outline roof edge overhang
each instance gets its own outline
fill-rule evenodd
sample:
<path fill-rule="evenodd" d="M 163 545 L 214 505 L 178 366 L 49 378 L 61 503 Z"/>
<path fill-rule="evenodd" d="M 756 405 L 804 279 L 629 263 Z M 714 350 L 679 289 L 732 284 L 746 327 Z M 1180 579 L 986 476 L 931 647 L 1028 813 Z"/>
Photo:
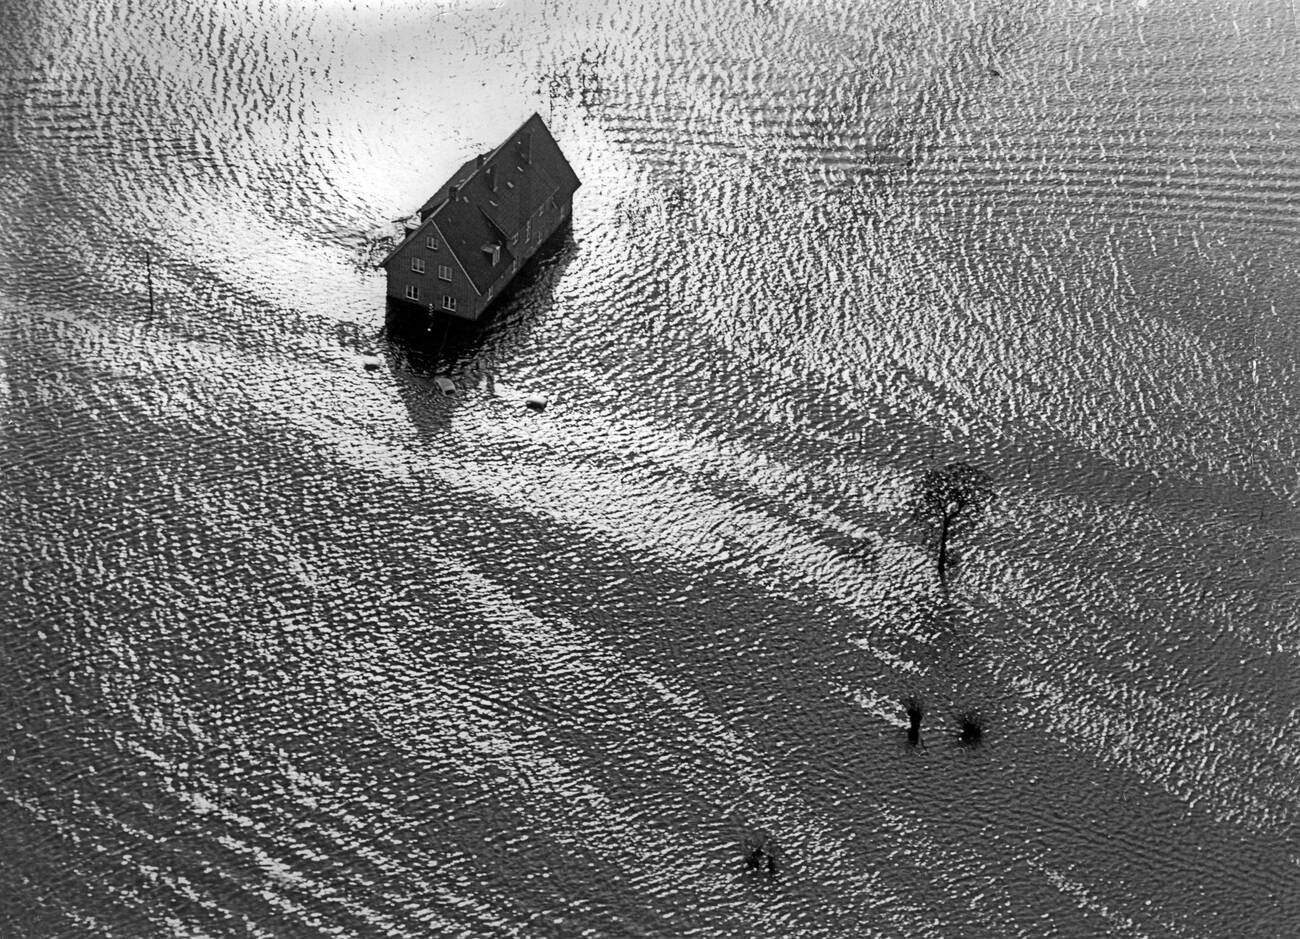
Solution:
<path fill-rule="evenodd" d="M 437 212 L 436 208 L 419 226 L 409 232 L 389 253 L 378 265 L 385 268 L 395 257 L 425 229 L 434 223 Z M 434 229 L 438 227 L 433 224 Z M 438 230 L 440 236 L 442 231 Z"/>

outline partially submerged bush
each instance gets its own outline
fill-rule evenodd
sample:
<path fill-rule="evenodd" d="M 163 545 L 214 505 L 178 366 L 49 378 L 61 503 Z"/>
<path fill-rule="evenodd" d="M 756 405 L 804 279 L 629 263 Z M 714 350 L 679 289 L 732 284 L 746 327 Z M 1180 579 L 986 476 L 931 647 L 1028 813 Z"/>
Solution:
<path fill-rule="evenodd" d="M 924 714 L 924 706 L 920 699 L 915 696 L 907 696 L 902 703 L 909 722 L 907 734 L 908 743 L 914 746 L 920 743 L 920 729 Z"/>
<path fill-rule="evenodd" d="M 778 871 L 778 849 L 774 837 L 765 832 L 755 832 L 746 836 L 743 846 L 745 855 L 745 865 L 748 870 L 754 870 L 762 872 L 769 876 L 775 875 Z"/>
<path fill-rule="evenodd" d="M 958 733 L 958 745 L 963 747 L 972 748 L 978 746 L 982 741 L 985 728 L 984 722 L 980 714 L 976 711 L 966 711 L 958 715 L 957 721 Z"/>

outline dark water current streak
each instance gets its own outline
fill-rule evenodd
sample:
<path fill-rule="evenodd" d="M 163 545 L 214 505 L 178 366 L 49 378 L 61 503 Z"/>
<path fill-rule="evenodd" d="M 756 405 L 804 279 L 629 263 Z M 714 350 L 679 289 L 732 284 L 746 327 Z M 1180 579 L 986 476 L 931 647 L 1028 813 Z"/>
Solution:
<path fill-rule="evenodd" d="M 1278 936 L 1300 931 L 1296 463 L 1300 43 L 1293 4 L 693 4 L 547 3 L 536 5 L 14 3 L 0 19 L 0 391 L 3 395 L 4 638 L 0 643 L 0 932 L 16 935 L 379 935 Z M 421 355 L 380 337 L 382 282 L 359 266 L 375 228 L 426 196 L 432 180 L 535 108 L 549 119 L 583 179 L 572 236 L 538 266 L 490 331 L 451 363 L 459 397 L 439 395 Z M 936 590 L 901 507 L 910 482 L 928 462 L 961 457 L 986 467 L 1000 487 L 996 509 L 962 552 L 952 595 Z M 743 875 L 738 843 L 751 826 L 779 836 L 785 869 L 774 883 Z M 904 748 L 901 697 L 926 698 L 925 749 Z M 956 714 L 977 708 L 989 728 L 982 748 L 954 748 Z M 557 401 L 541 416 L 518 406 L 527 389 L 547 386 Z M 357 355 L 378 350 L 389 368 L 366 374 Z M 144 254 L 150 254 L 159 303 L 149 312 Z"/>

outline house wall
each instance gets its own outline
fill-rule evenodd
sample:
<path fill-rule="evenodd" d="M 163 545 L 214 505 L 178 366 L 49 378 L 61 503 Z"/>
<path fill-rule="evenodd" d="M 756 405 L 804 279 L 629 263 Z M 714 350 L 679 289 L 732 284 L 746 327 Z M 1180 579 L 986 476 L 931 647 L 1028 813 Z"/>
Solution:
<path fill-rule="evenodd" d="M 427 311 L 431 303 L 437 312 L 465 319 L 474 319 L 478 312 L 474 307 L 478 298 L 475 291 L 436 228 L 431 225 L 393 256 L 387 267 L 387 295 L 397 300 L 418 305 Z M 451 296 L 455 301 L 457 309 L 453 312 L 444 310 L 443 296 Z M 444 281 L 439 277 L 438 268 L 441 264 L 451 269 L 451 281 Z M 412 258 L 422 259 L 426 266 L 423 274 L 411 269 Z M 407 287 L 412 285 L 419 289 L 419 299 L 412 302 L 406 295 Z M 428 249 L 425 240 L 431 236 L 436 239 L 437 249 Z"/>
<path fill-rule="evenodd" d="M 505 268 L 486 294 L 478 298 L 474 316 L 478 316 L 496 300 L 518 273 L 563 223 L 568 216 L 570 200 L 559 201 L 553 206 L 547 199 L 532 217 L 524 222 L 531 221 L 531 226 L 522 225 L 517 241 L 509 247 L 516 256 L 515 262 Z"/>
<path fill-rule="evenodd" d="M 531 229 L 523 227 L 515 244 L 511 245 L 511 249 L 516 255 L 516 262 L 506 267 L 487 293 L 477 299 L 474 315 L 475 319 L 495 301 L 539 249 L 567 220 L 571 212 L 571 198 L 564 200 L 558 200 L 553 207 L 548 199 L 531 218 Z M 530 236 L 525 238 L 525 232 Z"/>

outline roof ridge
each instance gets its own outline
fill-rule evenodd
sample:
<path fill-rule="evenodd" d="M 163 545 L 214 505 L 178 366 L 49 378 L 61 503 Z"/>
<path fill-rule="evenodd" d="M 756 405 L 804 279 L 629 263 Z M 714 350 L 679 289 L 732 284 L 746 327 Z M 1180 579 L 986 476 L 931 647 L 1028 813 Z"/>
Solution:
<path fill-rule="evenodd" d="M 467 185 L 477 177 L 480 170 L 486 166 L 489 160 L 495 157 L 534 120 L 542 126 L 554 143 L 554 137 L 538 112 L 536 110 L 498 145 L 484 153 L 462 163 L 459 169 L 451 174 L 444 186 L 456 182 L 457 173 L 469 166 L 469 173 L 457 185 L 462 186 Z M 436 213 L 448 200 L 444 199 L 430 210 L 430 214 Z M 427 205 L 433 199 L 432 195 L 424 204 Z"/>

